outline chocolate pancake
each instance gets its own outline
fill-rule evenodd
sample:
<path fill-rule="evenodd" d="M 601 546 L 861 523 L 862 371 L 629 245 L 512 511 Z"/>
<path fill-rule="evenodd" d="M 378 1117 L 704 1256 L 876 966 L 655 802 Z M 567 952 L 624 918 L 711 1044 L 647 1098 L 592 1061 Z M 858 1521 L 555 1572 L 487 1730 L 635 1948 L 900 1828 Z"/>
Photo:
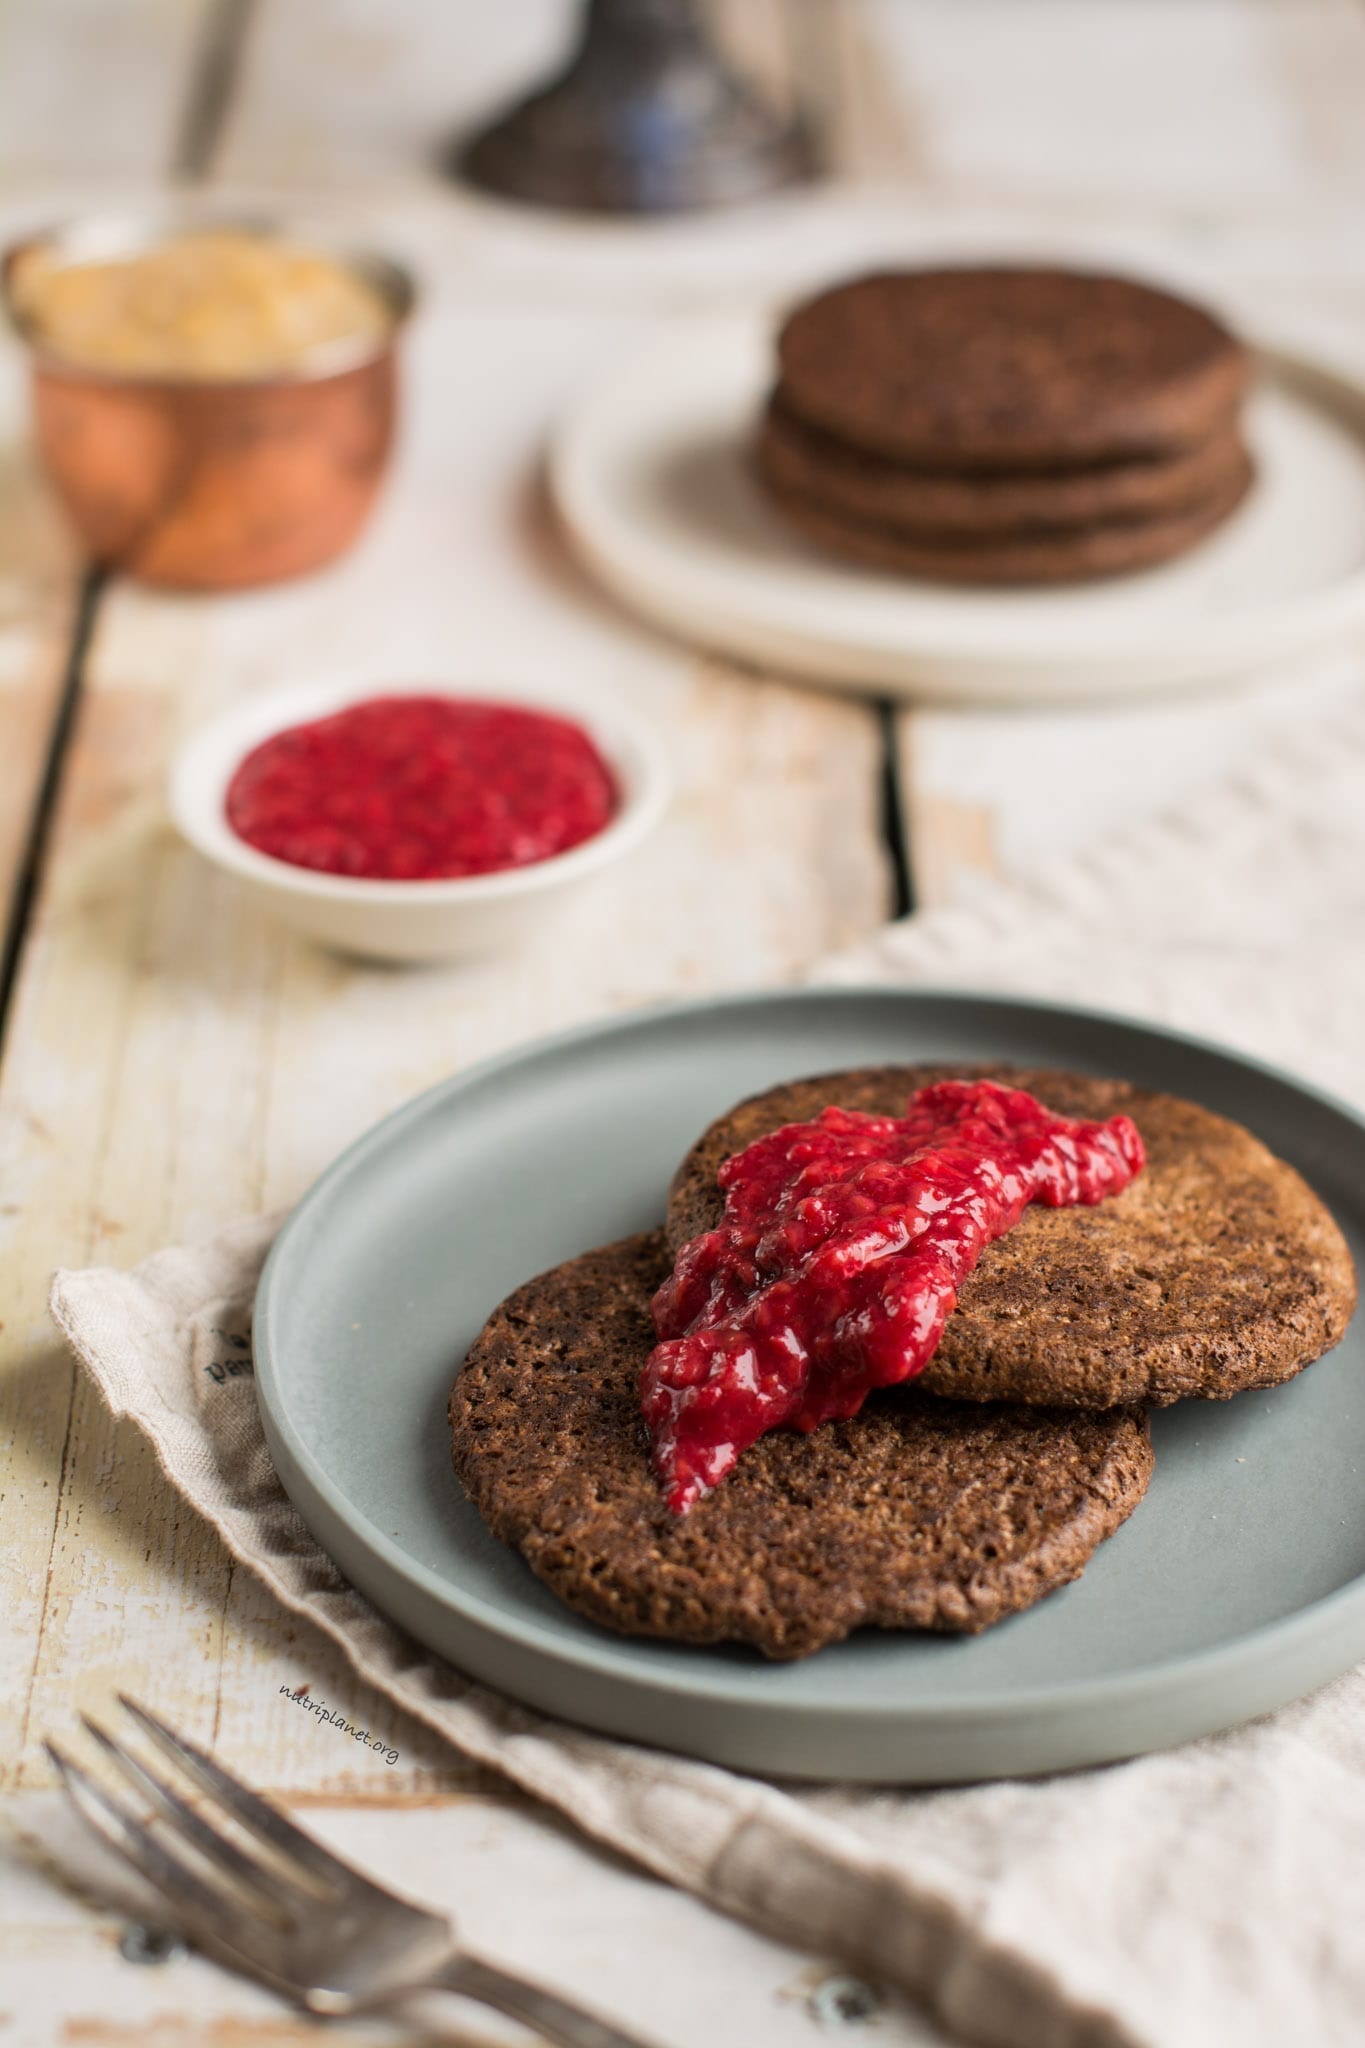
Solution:
<path fill-rule="evenodd" d="M 804 421 L 875 455 L 951 472 L 1046 469 L 1170 454 L 1197 445 L 1231 418 L 1247 387 L 1246 351 L 1216 318 L 1176 296 L 1126 278 L 1050 268 L 993 267 L 890 272 L 861 277 L 821 293 L 792 311 L 780 331 L 778 349 L 785 402 Z"/>
<path fill-rule="evenodd" d="M 648 1304 L 669 1266 L 663 1238 L 657 1231 L 591 1252 L 527 1283 L 496 1310 L 470 1351 L 449 1398 L 454 1470 L 484 1520 L 576 1612 L 615 1631 L 702 1644 L 739 1641 L 781 1660 L 803 1656 L 864 1626 L 973 1633 L 1078 1577 L 1095 1548 L 1131 1513 L 1147 1487 L 1152 1461 L 1145 1417 L 1134 1409 L 1095 1414 L 937 1401 L 904 1389 L 874 1396 L 858 1417 L 803 1434 L 774 1431 L 746 1451 L 732 1475 L 681 1519 L 668 1512 L 652 1470 L 638 1396 L 638 1374 L 654 1339 Z"/>
<path fill-rule="evenodd" d="M 1340 1340 L 1355 1305 L 1356 1278 L 1349 1252 L 1329 1211 L 1296 1172 L 1239 1125 L 1176 1098 L 1066 1072 L 955 1067 L 884 1067 L 801 1079 L 744 1102 L 710 1127 L 681 1165 L 669 1195 L 668 1236 L 671 1249 L 717 1224 L 723 1209 L 715 1174 L 722 1159 L 768 1131 L 813 1117 L 829 1103 L 880 1114 L 901 1114 L 912 1090 L 938 1078 L 987 1076 L 1027 1089 L 1058 1114 L 1097 1120 L 1121 1111 L 1133 1116 L 1147 1147 L 1147 1167 L 1123 1193 L 1092 1208 L 1029 1208 L 1014 1229 L 988 1247 L 962 1288 L 935 1355 L 915 1385 L 932 1395 L 1094 1408 L 1137 1402 L 1162 1406 L 1184 1397 L 1222 1398 L 1289 1379 Z"/>
<path fill-rule="evenodd" d="M 1215 490 L 1183 511 L 1138 519 L 1115 520 L 1067 529 L 939 538 L 908 528 L 855 519 L 768 480 L 770 495 L 785 518 L 820 547 L 871 567 L 926 580 L 978 585 L 1041 585 L 1081 581 L 1151 568 L 1184 554 L 1231 515 L 1249 488 L 1254 476 L 1249 458 L 1243 452 Z"/>
<path fill-rule="evenodd" d="M 775 491 L 809 500 L 828 514 L 915 531 L 931 542 L 1018 537 L 1100 523 L 1177 515 L 1197 507 L 1244 469 L 1246 458 L 1236 426 L 1231 422 L 1191 448 L 1171 456 L 1030 473 L 938 474 L 860 451 L 804 423 L 783 405 L 780 391 L 771 400 L 758 437 L 759 470 Z"/>

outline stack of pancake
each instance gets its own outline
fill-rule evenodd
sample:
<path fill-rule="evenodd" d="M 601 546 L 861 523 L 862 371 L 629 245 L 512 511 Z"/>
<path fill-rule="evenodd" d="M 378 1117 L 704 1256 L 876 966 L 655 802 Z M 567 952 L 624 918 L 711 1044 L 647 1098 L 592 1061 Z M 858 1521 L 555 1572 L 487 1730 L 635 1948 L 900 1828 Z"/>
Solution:
<path fill-rule="evenodd" d="M 895 1066 L 800 1078 L 740 1103 L 700 1135 L 672 1179 L 664 1227 L 587 1253 L 531 1280 L 497 1308 L 470 1350 L 449 1400 L 454 1471 L 484 1522 L 575 1612 L 614 1631 L 696 1643 L 743 1642 L 776 1659 L 799 1658 L 864 1627 L 974 1633 L 1079 1577 L 1093 1553 L 1140 1504 L 1154 1466 L 1145 1410 L 1187 1399 L 1220 1399 L 1287 1381 L 1339 1340 L 1356 1302 L 1352 1257 L 1329 1211 L 1295 1171 L 1242 1128 L 1197 1105 L 1115 1081 L 1059 1071 Z M 834 1104 L 875 1115 L 901 1115 L 914 1090 L 952 1075 L 1026 1088 L 1058 1113 L 1089 1120 L 1131 1114 L 1144 1139 L 1148 1164 L 1128 1189 L 1095 1207 L 1034 1204 L 965 1279 L 934 1356 L 918 1380 L 871 1394 L 859 1414 L 804 1434 L 773 1429 L 744 1452 L 732 1473 L 683 1517 L 671 1515 L 654 1472 L 640 1404 L 640 1372 L 655 1340 L 650 1304 L 682 1246 L 721 1221 L 720 1162 L 758 1138 Z"/>
<path fill-rule="evenodd" d="M 1226 519 L 1248 491 L 1254 474 L 1239 422 L 1250 374 L 1246 350 L 1215 317 L 1179 297 L 1121 277 L 1039 268 L 964 268 L 874 274 L 829 289 L 794 309 L 778 336 L 779 377 L 759 433 L 760 474 L 783 515 L 821 547 L 879 568 L 918 577 L 976 584 L 1043 584 L 1078 580 L 1151 566 L 1182 554 Z"/>

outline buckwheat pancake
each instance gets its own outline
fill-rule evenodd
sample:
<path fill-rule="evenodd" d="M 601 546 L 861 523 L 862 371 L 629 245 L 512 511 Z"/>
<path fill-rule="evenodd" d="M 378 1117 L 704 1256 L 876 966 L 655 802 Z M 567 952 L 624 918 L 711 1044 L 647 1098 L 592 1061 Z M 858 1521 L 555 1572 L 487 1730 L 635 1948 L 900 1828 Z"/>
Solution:
<path fill-rule="evenodd" d="M 875 455 L 951 472 L 1030 470 L 1170 454 L 1199 444 L 1234 412 L 1248 385 L 1247 353 L 1220 320 L 1178 297 L 1127 278 L 1044 267 L 982 267 L 889 272 L 856 278 L 809 299 L 788 316 L 777 339 L 783 400 L 802 420 Z"/>
<path fill-rule="evenodd" d="M 888 523 L 853 518 L 769 479 L 769 492 L 784 517 L 820 547 L 871 567 L 927 580 L 980 585 L 1042 585 L 1085 580 L 1151 568 L 1184 554 L 1226 520 L 1245 496 L 1254 477 L 1250 458 L 1240 450 L 1233 466 L 1204 498 L 1178 512 L 1139 518 L 1107 520 L 1068 528 L 943 537 Z"/>
<path fill-rule="evenodd" d="M 449 1398 L 454 1470 L 484 1521 L 576 1612 L 615 1631 L 702 1644 L 741 1641 L 776 1659 L 799 1658 L 864 1626 L 974 1633 L 1079 1576 L 1094 1550 L 1138 1505 L 1153 1468 L 1146 1419 L 1138 1409 L 1093 1413 L 949 1402 L 900 1389 L 874 1396 L 857 1417 L 804 1434 L 775 1430 L 745 1452 L 734 1471 L 683 1518 L 669 1513 L 652 1470 L 638 1395 L 639 1371 L 653 1342 L 649 1300 L 669 1269 L 663 1233 L 653 1232 L 584 1255 L 524 1285 L 495 1311 L 470 1351 Z"/>
<path fill-rule="evenodd" d="M 718 1223 L 723 1205 L 715 1174 L 723 1158 L 785 1123 L 809 1120 L 829 1103 L 877 1114 L 903 1114 L 910 1093 L 936 1079 L 988 1077 L 1026 1089 L 1059 1114 L 1093 1120 L 1129 1113 L 1146 1143 L 1147 1167 L 1124 1192 L 1095 1206 L 1055 1210 L 1032 1205 L 1009 1233 L 989 1246 L 963 1285 L 935 1355 L 915 1384 L 923 1393 L 969 1401 L 1007 1401 L 1082 1408 L 1134 1403 L 1163 1406 L 1185 1397 L 1222 1398 L 1289 1379 L 1340 1340 L 1356 1302 L 1356 1277 L 1348 1249 L 1329 1211 L 1296 1172 L 1239 1125 L 1177 1098 L 1072 1073 L 1001 1068 L 905 1067 L 867 1069 L 800 1079 L 742 1103 L 706 1131 L 679 1168 L 670 1192 L 667 1233 L 671 1250 Z"/>
<path fill-rule="evenodd" d="M 1245 469 L 1246 457 L 1234 418 L 1199 443 L 1174 455 L 1028 473 L 1011 472 L 958 475 L 930 471 L 868 453 L 804 423 L 773 394 L 758 436 L 758 463 L 765 481 L 775 490 L 808 499 L 831 515 L 913 530 L 932 542 L 1018 536 L 1111 521 L 1177 515 L 1196 506 Z"/>

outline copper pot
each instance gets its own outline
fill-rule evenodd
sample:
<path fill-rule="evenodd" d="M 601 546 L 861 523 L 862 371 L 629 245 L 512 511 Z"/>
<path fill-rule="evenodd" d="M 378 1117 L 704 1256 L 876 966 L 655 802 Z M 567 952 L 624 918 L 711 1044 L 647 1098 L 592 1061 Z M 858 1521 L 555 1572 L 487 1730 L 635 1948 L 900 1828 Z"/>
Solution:
<path fill-rule="evenodd" d="M 36 436 L 48 474 L 91 557 L 152 584 L 183 589 L 223 589 L 267 583 L 317 569 L 343 552 L 361 532 L 388 466 L 395 428 L 398 334 L 415 298 L 411 280 L 396 264 L 367 252 L 328 248 L 381 291 L 393 321 L 380 345 L 347 362 L 335 349 L 313 369 L 257 380 L 164 379 L 88 369 L 44 351 L 10 301 L 11 316 L 31 347 Z M 3 260 L 6 289 L 16 261 L 39 243 L 74 261 L 136 250 L 189 225 L 183 218 L 168 224 L 89 222 L 31 239 L 10 249 Z M 272 233 L 260 223 L 215 222 Z M 297 239 L 316 249 L 320 238 L 300 233 Z"/>

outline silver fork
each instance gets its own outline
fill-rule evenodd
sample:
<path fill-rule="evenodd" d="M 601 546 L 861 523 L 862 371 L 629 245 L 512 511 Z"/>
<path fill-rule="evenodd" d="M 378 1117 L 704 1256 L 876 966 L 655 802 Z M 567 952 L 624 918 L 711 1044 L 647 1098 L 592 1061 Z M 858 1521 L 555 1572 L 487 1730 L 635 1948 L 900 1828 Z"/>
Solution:
<path fill-rule="evenodd" d="M 206 1809 L 190 1803 L 175 1784 L 85 1715 L 82 1722 L 105 1756 L 151 1810 L 142 1816 L 50 1741 L 44 1745 L 81 1817 L 173 1903 L 175 1918 L 197 1947 L 233 1969 L 250 1974 L 317 2016 L 342 2017 L 429 1989 L 448 1989 L 509 2015 L 565 2048 L 649 2048 L 640 2038 L 628 2035 L 558 1996 L 506 1973 L 461 1949 L 450 1920 L 384 1889 L 338 1858 L 235 1777 L 124 1694 L 119 1701 L 150 1740 L 207 1799 Z M 249 1849 L 222 1829 L 223 1814 L 253 1843 Z"/>

